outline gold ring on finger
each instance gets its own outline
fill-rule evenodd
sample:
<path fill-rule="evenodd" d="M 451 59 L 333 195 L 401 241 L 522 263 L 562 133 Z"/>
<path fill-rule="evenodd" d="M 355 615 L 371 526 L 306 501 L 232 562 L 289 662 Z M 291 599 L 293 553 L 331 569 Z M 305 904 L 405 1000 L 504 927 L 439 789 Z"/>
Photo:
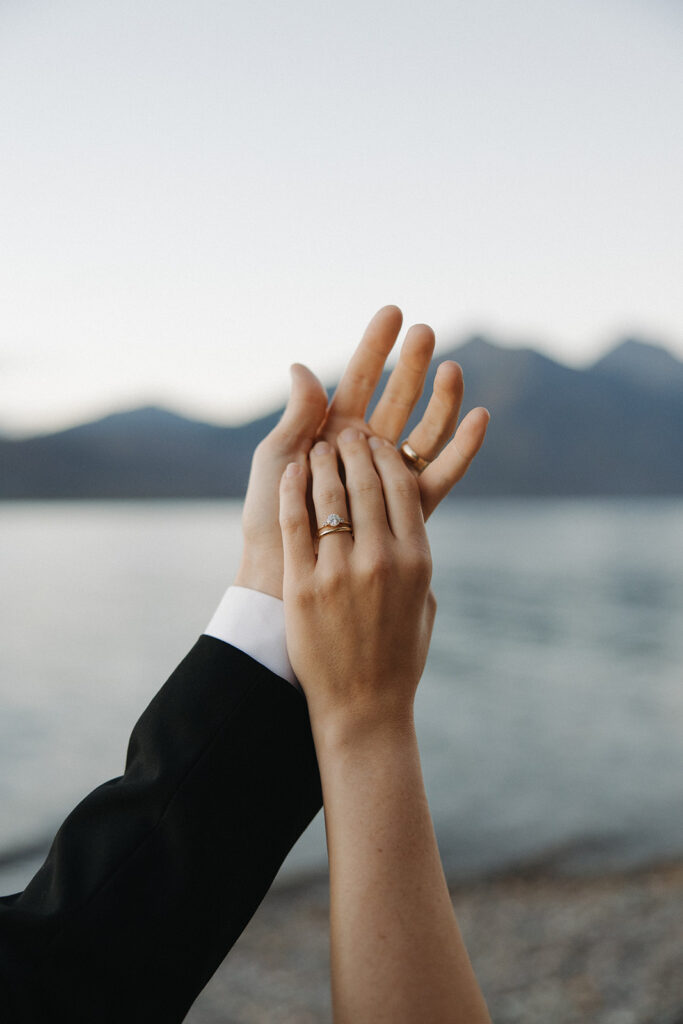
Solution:
<path fill-rule="evenodd" d="M 352 527 L 346 524 L 334 527 L 331 526 L 319 529 L 317 533 L 318 540 L 325 536 L 334 533 L 352 533 Z"/>
<path fill-rule="evenodd" d="M 350 521 L 335 513 L 331 513 L 317 530 L 317 534 L 318 538 L 334 532 L 352 532 L 352 525 Z"/>
<path fill-rule="evenodd" d="M 431 462 L 420 456 L 405 439 L 400 446 L 399 450 L 407 464 L 411 466 L 419 474 L 423 472 Z"/>

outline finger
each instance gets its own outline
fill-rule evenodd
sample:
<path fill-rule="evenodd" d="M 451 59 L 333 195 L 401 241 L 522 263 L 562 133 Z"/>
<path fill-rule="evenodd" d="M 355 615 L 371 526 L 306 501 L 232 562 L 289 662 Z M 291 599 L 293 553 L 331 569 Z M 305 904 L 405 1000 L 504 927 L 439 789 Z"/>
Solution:
<path fill-rule="evenodd" d="M 406 465 L 398 450 L 387 440 L 377 437 L 370 437 L 369 444 L 377 472 L 381 480 L 389 526 L 395 538 L 403 540 L 417 540 L 427 544 L 421 501 L 421 494 L 417 478 Z"/>
<path fill-rule="evenodd" d="M 414 407 L 422 393 L 427 372 L 433 353 L 435 341 L 433 329 L 425 324 L 412 325 L 407 333 L 398 362 L 391 374 L 381 397 L 369 421 L 369 426 L 374 434 L 388 439 L 395 443 L 398 439 Z"/>
<path fill-rule="evenodd" d="M 330 415 L 364 418 L 368 403 L 381 376 L 386 359 L 395 342 L 401 327 L 402 313 L 395 305 L 389 305 L 382 308 L 373 316 L 364 333 L 361 341 L 350 361 L 334 394 L 330 408 Z"/>
<path fill-rule="evenodd" d="M 449 439 L 453 436 L 457 423 L 463 396 L 463 373 L 458 363 L 451 361 L 445 361 L 438 367 L 434 381 L 432 394 L 422 419 L 411 432 L 407 439 L 414 451 L 430 462 L 435 459 Z"/>
<path fill-rule="evenodd" d="M 345 472 L 345 481 L 356 546 L 367 547 L 387 538 L 388 524 L 381 482 L 374 465 L 366 436 L 363 432 L 354 428 L 348 428 L 339 435 L 338 445 Z"/>
<path fill-rule="evenodd" d="M 280 480 L 280 496 L 279 519 L 283 543 L 285 580 L 310 573 L 315 568 L 315 558 L 306 501 L 306 493 L 308 474 L 304 468 L 296 463 L 289 463 Z"/>
<path fill-rule="evenodd" d="M 425 521 L 436 507 L 463 476 L 483 443 L 490 418 L 489 411 L 482 406 L 470 411 L 462 421 L 454 436 L 435 461 L 431 463 L 418 478 Z"/>
<path fill-rule="evenodd" d="M 321 527 L 329 515 L 335 514 L 345 520 L 349 519 L 345 490 L 339 473 L 336 450 L 325 441 L 318 441 L 310 452 L 312 479 L 312 494 L 315 511 L 315 520 L 317 527 Z M 348 532 L 329 533 L 318 539 L 318 561 L 342 554 L 346 557 L 353 544 L 352 534 Z"/>
<path fill-rule="evenodd" d="M 314 374 L 304 365 L 295 363 L 290 367 L 291 381 L 291 393 L 282 417 L 267 439 L 275 445 L 285 454 L 301 451 L 307 454 L 326 414 L 327 404 L 327 395 L 323 386 Z"/>

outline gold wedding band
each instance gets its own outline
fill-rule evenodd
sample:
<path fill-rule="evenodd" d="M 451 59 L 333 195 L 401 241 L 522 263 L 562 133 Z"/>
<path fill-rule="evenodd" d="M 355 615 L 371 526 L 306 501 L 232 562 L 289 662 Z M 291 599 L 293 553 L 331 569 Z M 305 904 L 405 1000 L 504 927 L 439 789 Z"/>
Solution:
<path fill-rule="evenodd" d="M 429 464 L 429 460 L 423 458 L 411 447 L 407 440 L 404 440 L 400 446 L 399 450 L 405 461 L 420 474 L 426 469 Z"/>
<path fill-rule="evenodd" d="M 318 540 L 319 539 L 329 534 L 342 532 L 351 533 L 353 532 L 350 524 L 344 524 L 344 525 L 324 527 L 319 529 L 317 533 Z"/>
<path fill-rule="evenodd" d="M 352 523 L 348 520 L 336 513 L 331 513 L 317 530 L 317 537 L 320 538 L 330 533 L 345 532 L 353 532 Z"/>

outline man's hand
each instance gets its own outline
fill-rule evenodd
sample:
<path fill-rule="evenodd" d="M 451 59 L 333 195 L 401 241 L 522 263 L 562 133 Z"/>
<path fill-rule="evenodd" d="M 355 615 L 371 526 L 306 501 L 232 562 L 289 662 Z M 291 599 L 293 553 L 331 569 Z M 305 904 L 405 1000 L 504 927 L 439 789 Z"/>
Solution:
<path fill-rule="evenodd" d="M 397 364 L 369 421 L 365 421 L 367 407 L 401 328 L 403 314 L 391 304 L 380 309 L 371 320 L 345 372 L 328 409 L 324 387 L 310 370 L 297 363 L 292 368 L 292 391 L 282 419 L 255 450 L 243 514 L 244 552 L 235 583 L 282 598 L 283 558 L 281 533 L 278 521 L 280 479 L 287 464 L 294 461 L 303 466 L 317 436 L 334 443 L 343 429 L 353 427 L 385 438 L 396 444 L 421 393 L 434 349 L 434 332 L 426 325 L 414 325 L 408 330 Z M 456 428 L 463 395 L 463 373 L 458 363 L 446 361 L 440 365 L 435 378 L 433 392 L 423 418 L 407 438 L 414 451 L 431 463 L 418 478 L 425 520 L 465 472 L 483 442 L 490 416 L 484 408 L 473 409 Z"/>
<path fill-rule="evenodd" d="M 301 364 L 294 364 L 290 369 L 292 380 L 290 397 L 280 422 L 259 444 L 254 453 L 242 519 L 244 545 L 241 563 L 235 581 L 236 585 L 260 591 L 281 599 L 284 566 L 281 533 L 278 520 L 280 479 L 288 463 L 295 462 L 305 466 L 307 457 L 327 410 L 327 395 L 322 385 L 311 371 Z"/>

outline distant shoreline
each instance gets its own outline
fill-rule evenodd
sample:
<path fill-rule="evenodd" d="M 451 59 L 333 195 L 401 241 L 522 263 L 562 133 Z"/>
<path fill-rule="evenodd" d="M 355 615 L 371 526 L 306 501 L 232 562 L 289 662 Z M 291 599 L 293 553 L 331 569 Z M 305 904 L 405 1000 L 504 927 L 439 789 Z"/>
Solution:
<path fill-rule="evenodd" d="M 559 494 L 540 493 L 534 494 L 478 494 L 454 492 L 445 498 L 445 504 L 465 504 L 470 505 L 483 504 L 520 505 L 524 504 L 613 503 L 623 504 L 680 503 L 683 499 L 683 489 L 679 492 L 667 492 L 648 494 L 623 493 Z M 0 494 L 0 508 L 5 507 L 52 505 L 89 505 L 94 506 L 151 505 L 188 505 L 240 503 L 244 500 L 244 494 L 235 495 L 141 496 L 71 496 L 51 495 L 39 497 L 7 497 Z"/>

